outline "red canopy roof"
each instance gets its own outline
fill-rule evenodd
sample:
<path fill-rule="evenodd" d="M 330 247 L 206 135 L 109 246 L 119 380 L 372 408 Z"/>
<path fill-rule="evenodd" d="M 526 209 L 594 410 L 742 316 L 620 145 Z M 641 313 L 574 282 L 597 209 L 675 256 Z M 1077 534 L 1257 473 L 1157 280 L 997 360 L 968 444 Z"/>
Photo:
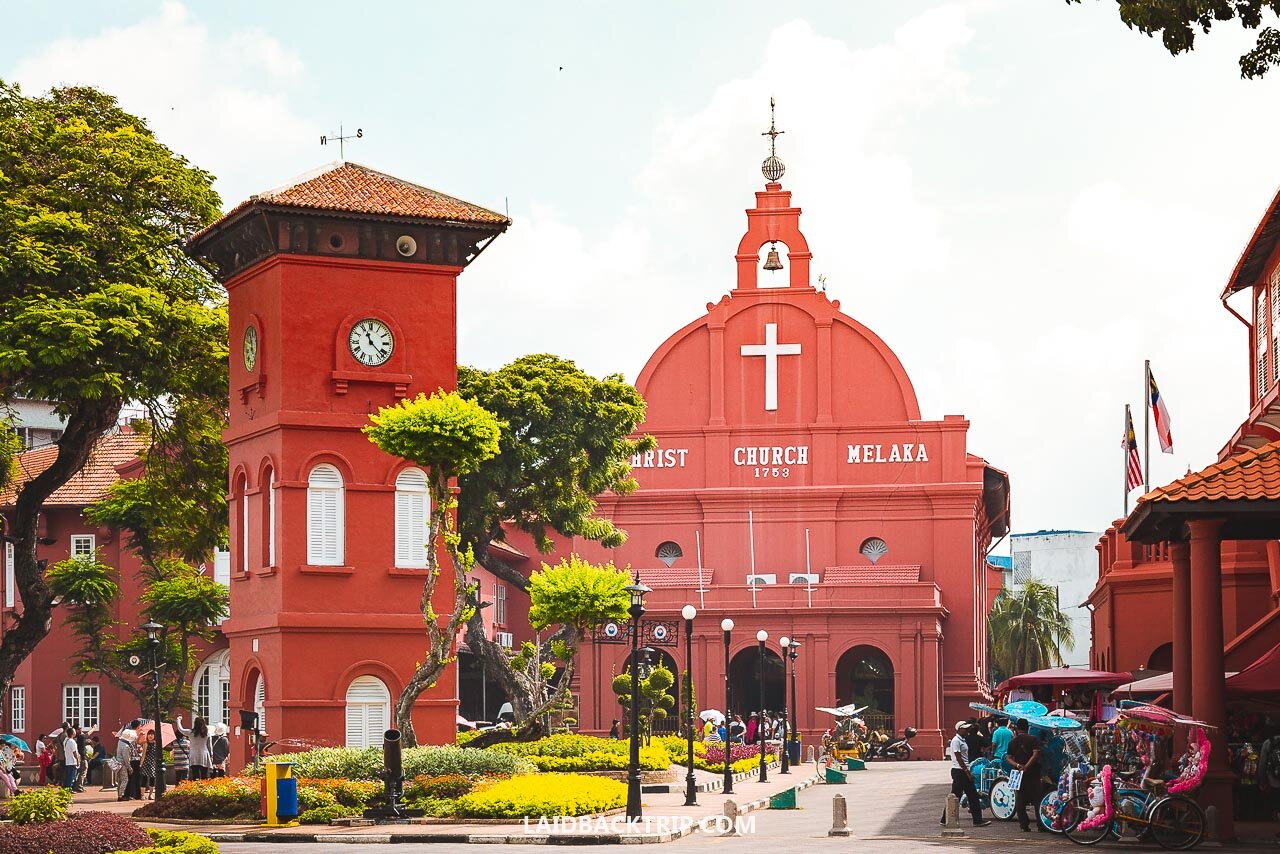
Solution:
<path fill-rule="evenodd" d="M 1130 672 L 1109 672 L 1064 666 L 1040 670 L 1012 677 L 997 685 L 997 692 L 1002 693 L 1013 688 L 1050 685 L 1059 686 L 1080 686 L 1084 685 L 1115 686 L 1131 681 L 1133 677 Z"/>
<path fill-rule="evenodd" d="M 1233 697 L 1247 697 L 1271 694 L 1280 694 L 1280 645 L 1279 643 L 1261 656 L 1247 668 L 1226 680 L 1227 693 Z"/>

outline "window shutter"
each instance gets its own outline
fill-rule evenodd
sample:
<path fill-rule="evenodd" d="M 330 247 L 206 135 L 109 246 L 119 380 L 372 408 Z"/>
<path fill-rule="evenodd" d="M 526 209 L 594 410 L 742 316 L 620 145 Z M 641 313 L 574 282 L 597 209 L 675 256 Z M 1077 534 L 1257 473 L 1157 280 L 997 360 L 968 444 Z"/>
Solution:
<path fill-rule="evenodd" d="M 428 500 L 426 475 L 422 470 L 414 468 L 401 472 L 396 481 L 395 526 L 396 565 L 402 567 L 426 567 L 428 562 L 426 553 Z"/>
<path fill-rule="evenodd" d="M 249 556 L 249 497 L 247 493 L 247 481 L 242 483 L 242 488 L 240 501 L 241 507 L 240 531 L 241 535 L 241 570 L 247 573 L 250 567 Z"/>
<path fill-rule="evenodd" d="M 276 566 L 276 491 L 274 485 L 274 470 L 269 472 L 267 485 L 268 495 L 268 561 L 270 566 Z"/>
<path fill-rule="evenodd" d="M 348 703 L 346 707 L 346 739 L 345 743 L 348 748 L 361 748 L 368 746 L 363 742 L 366 729 L 365 722 L 365 711 L 367 707 L 365 704 L 356 704 Z"/>
<path fill-rule="evenodd" d="M 14 543 L 5 543 L 5 560 L 4 585 L 5 607 L 15 607 L 15 587 L 16 583 L 15 572 L 15 556 Z"/>
<path fill-rule="evenodd" d="M 257 680 L 254 695 L 254 705 L 253 710 L 258 714 L 259 722 L 259 729 L 261 733 L 267 733 L 267 726 L 265 714 L 265 678 L 260 674 Z"/>
<path fill-rule="evenodd" d="M 351 682 L 346 695 L 346 743 L 348 747 L 362 747 L 381 746 L 385 731 L 389 728 L 390 710 L 390 694 L 384 683 L 378 678 L 371 676 L 362 676 Z"/>
<path fill-rule="evenodd" d="M 337 469 L 329 465 L 321 465 L 313 469 L 309 478 L 308 499 L 308 563 L 312 565 L 341 565 L 343 561 L 344 516 L 343 511 L 343 481 Z"/>

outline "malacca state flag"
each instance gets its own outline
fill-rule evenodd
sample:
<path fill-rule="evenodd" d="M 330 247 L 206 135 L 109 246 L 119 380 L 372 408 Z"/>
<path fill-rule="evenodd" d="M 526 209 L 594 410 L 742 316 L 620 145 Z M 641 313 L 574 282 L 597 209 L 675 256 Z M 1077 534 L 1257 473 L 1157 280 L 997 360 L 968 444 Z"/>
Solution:
<path fill-rule="evenodd" d="M 1131 490 L 1143 484 L 1143 475 L 1140 455 L 1132 418 L 1126 405 L 1126 432 L 1122 444 L 1126 451 L 1126 481 L 1127 489 Z"/>
<path fill-rule="evenodd" d="M 1148 374 L 1149 384 L 1149 397 L 1155 423 L 1157 435 L 1162 453 L 1173 454 L 1173 441 L 1171 431 L 1171 420 L 1166 406 L 1153 375 Z"/>

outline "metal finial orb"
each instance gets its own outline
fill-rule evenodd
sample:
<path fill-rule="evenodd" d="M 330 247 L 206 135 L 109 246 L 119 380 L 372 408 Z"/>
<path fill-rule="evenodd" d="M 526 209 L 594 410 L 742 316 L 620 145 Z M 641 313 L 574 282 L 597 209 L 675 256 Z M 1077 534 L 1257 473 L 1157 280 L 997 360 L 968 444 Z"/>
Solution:
<path fill-rule="evenodd" d="M 770 181 L 776 181 L 782 177 L 785 173 L 785 166 L 782 160 L 772 155 L 763 161 L 762 166 L 762 174 Z"/>

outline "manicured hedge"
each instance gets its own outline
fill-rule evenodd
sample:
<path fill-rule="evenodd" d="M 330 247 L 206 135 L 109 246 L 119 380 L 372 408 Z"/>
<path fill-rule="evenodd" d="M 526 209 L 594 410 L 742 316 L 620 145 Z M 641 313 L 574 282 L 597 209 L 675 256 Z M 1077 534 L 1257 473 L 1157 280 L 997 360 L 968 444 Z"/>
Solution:
<path fill-rule="evenodd" d="M 626 802 L 627 790 L 625 783 L 601 777 L 572 774 L 540 774 L 513 778 L 482 785 L 455 802 L 455 814 L 463 817 L 500 818 L 578 816 L 602 812 L 624 806 Z"/>
<path fill-rule="evenodd" d="M 194 833 L 153 829 L 146 829 L 153 842 L 152 846 L 136 850 L 135 854 L 218 854 L 219 849 L 216 843 L 206 837 Z"/>
<path fill-rule="evenodd" d="M 488 749 L 522 757 L 533 763 L 540 771 L 565 772 L 614 770 L 627 770 L 629 761 L 629 741 L 573 734 L 559 734 L 531 742 L 505 742 L 494 745 Z M 641 748 L 640 761 L 642 770 L 665 770 L 672 764 L 667 749 L 660 744 L 655 743 Z"/>
<path fill-rule="evenodd" d="M 463 749 L 452 745 L 411 748 L 403 752 L 402 763 L 405 776 L 411 778 L 421 775 L 438 776 L 449 774 L 460 774 L 468 777 L 507 776 L 532 772 L 535 768 L 532 764 L 509 753 L 486 749 Z M 276 760 L 295 763 L 294 775 L 311 778 L 344 778 L 356 780 L 377 780 L 382 768 L 382 752 L 380 748 L 319 748 L 311 751 L 277 756 Z"/>
<path fill-rule="evenodd" d="M 106 854 L 119 851 L 134 851 L 152 846 L 152 838 L 140 827 L 127 817 L 101 812 L 78 812 L 65 820 L 0 826 L 0 854 L 27 854 L 51 852 L 58 854 Z"/>
<path fill-rule="evenodd" d="M 260 791 L 259 780 L 243 778 L 225 777 L 205 780 L 186 781 L 173 788 L 168 789 L 163 797 L 147 804 L 135 811 L 136 816 L 150 818 L 219 819 L 257 819 L 260 815 Z"/>

